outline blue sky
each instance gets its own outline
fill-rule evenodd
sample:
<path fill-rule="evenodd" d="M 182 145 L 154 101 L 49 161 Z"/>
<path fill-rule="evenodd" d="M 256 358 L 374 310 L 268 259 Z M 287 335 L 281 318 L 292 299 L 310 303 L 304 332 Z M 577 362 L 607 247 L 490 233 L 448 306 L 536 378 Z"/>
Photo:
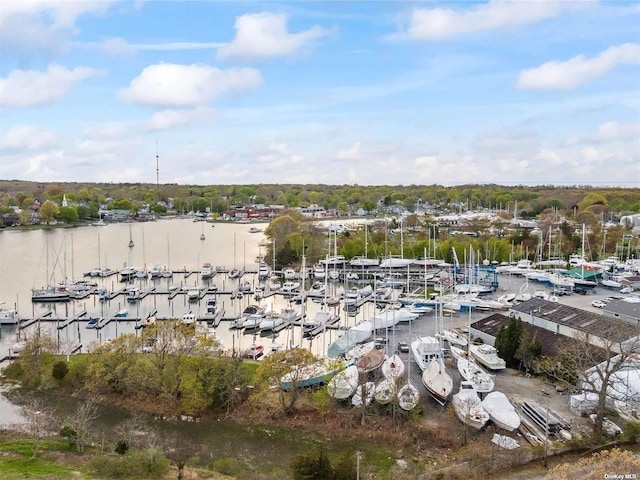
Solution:
<path fill-rule="evenodd" d="M 162 183 L 199 184 L 299 183 L 381 185 L 493 183 L 509 185 L 583 185 L 640 187 L 640 2 L 559 1 L 455 2 L 366 1 L 296 2 L 96 1 L 3 1 L 0 10 L 0 178 L 42 181 L 156 182 L 156 142 Z"/>

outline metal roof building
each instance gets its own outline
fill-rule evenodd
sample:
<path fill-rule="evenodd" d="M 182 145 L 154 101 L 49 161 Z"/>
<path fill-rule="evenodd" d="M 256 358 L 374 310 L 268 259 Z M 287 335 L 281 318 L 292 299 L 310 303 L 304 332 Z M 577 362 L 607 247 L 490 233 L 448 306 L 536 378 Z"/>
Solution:
<path fill-rule="evenodd" d="M 517 316 L 523 321 L 530 324 L 570 338 L 576 338 L 587 333 L 592 344 L 606 348 L 608 344 L 611 350 L 619 352 L 621 348 L 638 341 L 640 337 L 640 327 L 624 320 L 584 310 L 570 306 L 537 298 L 533 298 L 514 307 L 510 311 L 509 316 Z"/>

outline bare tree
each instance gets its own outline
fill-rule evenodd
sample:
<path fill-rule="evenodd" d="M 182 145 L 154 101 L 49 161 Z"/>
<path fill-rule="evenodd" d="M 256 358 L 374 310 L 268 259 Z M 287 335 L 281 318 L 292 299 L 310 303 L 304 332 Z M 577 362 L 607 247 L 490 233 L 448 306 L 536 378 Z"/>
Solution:
<path fill-rule="evenodd" d="M 577 342 L 572 342 L 570 347 L 566 354 L 565 359 L 578 377 L 579 384 L 586 391 L 595 393 L 598 397 L 595 414 L 596 418 L 594 431 L 596 442 L 601 440 L 603 433 L 603 422 L 608 404 L 612 399 L 628 401 L 632 400 L 625 391 L 629 386 L 622 372 L 636 365 L 636 357 L 640 350 L 640 339 L 636 337 L 623 342 L 590 335 L 586 333 L 580 333 L 575 336 Z"/>
<path fill-rule="evenodd" d="M 301 391 L 299 387 L 309 375 L 314 366 L 318 363 L 318 359 L 307 349 L 300 348 L 278 352 L 270 355 L 260 362 L 260 365 L 256 371 L 256 379 L 263 390 L 271 390 L 274 385 L 278 385 L 278 396 L 281 409 L 283 414 L 287 415 L 293 412 L 296 404 L 301 395 Z"/>
<path fill-rule="evenodd" d="M 148 429 L 142 415 L 136 412 L 134 412 L 131 417 L 123 421 L 116 426 L 115 431 L 118 436 L 118 439 L 126 443 L 127 447 L 134 446 L 148 446 L 153 444 L 153 441 L 151 441 Z"/>
<path fill-rule="evenodd" d="M 92 432 L 91 424 L 98 416 L 97 406 L 91 402 L 81 402 L 77 407 L 73 415 L 67 419 L 67 425 L 71 430 L 70 437 L 74 442 L 79 453 L 80 452 L 84 452 L 84 448 Z"/>
<path fill-rule="evenodd" d="M 45 407 L 44 402 L 38 399 L 29 399 L 22 408 L 21 414 L 25 421 L 20 427 L 21 431 L 28 435 L 31 440 L 32 458 L 36 458 L 43 438 L 52 431 L 53 425 L 55 420 L 50 410 Z"/>

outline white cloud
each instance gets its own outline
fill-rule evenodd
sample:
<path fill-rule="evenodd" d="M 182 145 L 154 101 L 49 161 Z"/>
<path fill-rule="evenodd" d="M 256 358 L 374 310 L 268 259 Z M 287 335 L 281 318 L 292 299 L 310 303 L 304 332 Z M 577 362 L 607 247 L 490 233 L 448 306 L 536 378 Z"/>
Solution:
<path fill-rule="evenodd" d="M 66 46 L 68 37 L 76 33 L 75 25 L 78 18 L 86 14 L 104 14 L 115 2 L 111 0 L 89 1 L 23 0 L 5 1 L 0 6 L 0 43 L 3 47 L 3 53 L 19 56 L 29 56 L 36 52 L 53 53 L 63 50 Z"/>
<path fill-rule="evenodd" d="M 640 123 L 633 122 L 620 124 L 614 121 L 608 121 L 599 125 L 596 131 L 578 135 L 573 135 L 566 138 L 563 143 L 566 146 L 586 144 L 597 144 L 633 141 L 637 144 L 640 139 Z"/>
<path fill-rule="evenodd" d="M 180 110 L 172 109 L 163 110 L 155 113 L 151 118 L 144 126 L 144 130 L 151 131 L 163 130 L 171 128 L 190 125 L 211 119 L 213 115 L 213 110 L 206 107 L 198 107 L 193 109 L 184 109 Z"/>
<path fill-rule="evenodd" d="M 422 168 L 430 169 L 437 168 L 437 157 L 435 156 L 422 156 L 415 159 L 415 166 Z"/>
<path fill-rule="evenodd" d="M 511 29 L 557 16 L 567 10 L 584 7 L 585 2 L 569 2 L 545 0 L 541 1 L 492 1 L 466 10 L 446 8 L 426 8 L 413 10 L 407 32 L 408 38 L 416 40 L 440 40 L 474 32 L 501 29 Z"/>
<path fill-rule="evenodd" d="M 152 43 L 129 43 L 126 39 L 119 37 L 112 37 L 99 42 L 84 42 L 76 44 L 80 47 L 95 50 L 99 50 L 111 55 L 133 55 L 141 51 L 179 51 L 202 50 L 214 50 L 227 44 L 220 42 L 174 42 Z"/>
<path fill-rule="evenodd" d="M 537 160 L 545 161 L 551 165 L 560 165 L 562 162 L 560 155 L 554 151 L 549 149 L 541 149 L 538 153 L 536 157 Z"/>
<path fill-rule="evenodd" d="M 258 156 L 256 160 L 271 169 L 284 169 L 293 165 L 297 164 L 303 160 L 304 156 L 294 152 L 290 145 L 286 143 L 273 143 L 268 146 L 268 152 Z"/>
<path fill-rule="evenodd" d="M 601 154 L 596 148 L 592 146 L 584 147 L 581 152 L 582 156 L 582 160 L 588 164 L 599 163 L 602 161 Z"/>
<path fill-rule="evenodd" d="M 55 143 L 56 139 L 55 134 L 38 126 L 32 125 L 15 125 L 8 130 L 0 139 L 0 150 L 22 151 L 26 150 L 31 151 L 49 147 Z"/>
<path fill-rule="evenodd" d="M 119 90 L 120 97 L 124 100 L 141 104 L 164 106 L 191 106 L 208 103 L 213 101 L 222 94 L 235 91 L 239 92 L 258 88 L 262 83 L 262 78 L 260 72 L 251 68 L 235 68 L 224 70 L 201 64 L 184 65 L 174 64 L 155 64 L 145 68 L 140 75 L 131 81 L 129 87 Z"/>
<path fill-rule="evenodd" d="M 287 33 L 287 18 L 284 14 L 264 13 L 248 14 L 238 17 L 235 22 L 236 36 L 230 43 L 219 48 L 217 54 L 220 59 L 235 58 L 260 58 L 289 55 L 295 53 L 308 46 L 318 39 L 327 35 L 329 31 L 319 26 L 315 26 L 302 32 L 292 33 Z"/>
<path fill-rule="evenodd" d="M 96 75 L 100 72 L 92 68 L 80 67 L 72 69 L 57 65 L 50 65 L 46 72 L 21 70 L 14 70 L 5 78 L 0 78 L 0 106 L 13 107 L 28 107 L 47 103 L 57 100 L 66 94 L 76 83 Z"/>
<path fill-rule="evenodd" d="M 545 63 L 538 67 L 524 70 L 519 74 L 516 85 L 520 89 L 570 89 L 592 81 L 602 76 L 619 65 L 630 64 L 640 64 L 640 44 L 628 43 L 623 45 L 613 46 L 591 58 L 581 55 L 576 56 L 566 61 L 553 61 Z"/>
<path fill-rule="evenodd" d="M 361 155 L 360 150 L 361 142 L 358 141 L 352 146 L 344 149 L 338 150 L 336 155 L 338 159 L 343 160 L 353 160 L 360 159 Z"/>

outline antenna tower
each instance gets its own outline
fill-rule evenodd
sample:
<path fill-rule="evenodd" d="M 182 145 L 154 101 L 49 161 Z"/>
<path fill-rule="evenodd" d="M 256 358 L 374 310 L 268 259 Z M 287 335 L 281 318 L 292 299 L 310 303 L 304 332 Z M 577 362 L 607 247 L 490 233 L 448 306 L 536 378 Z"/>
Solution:
<path fill-rule="evenodd" d="M 156 203 L 159 202 L 160 198 L 159 193 L 159 164 L 158 145 L 158 141 L 156 138 L 156 181 L 157 185 L 156 194 Z"/>

